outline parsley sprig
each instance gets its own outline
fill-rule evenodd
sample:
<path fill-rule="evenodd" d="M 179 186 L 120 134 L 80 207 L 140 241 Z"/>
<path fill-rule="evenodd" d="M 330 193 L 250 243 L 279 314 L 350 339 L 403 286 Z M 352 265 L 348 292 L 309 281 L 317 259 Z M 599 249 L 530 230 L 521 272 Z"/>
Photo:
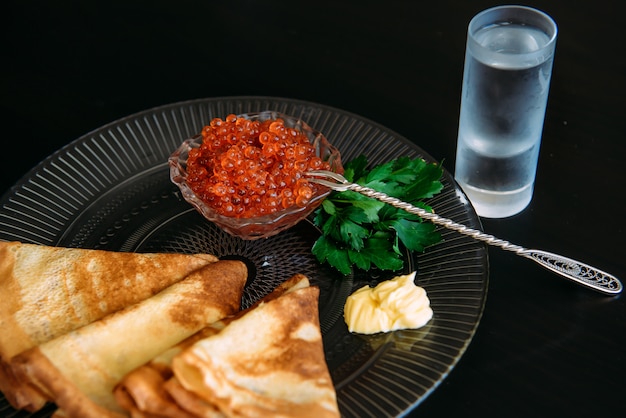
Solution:
<path fill-rule="evenodd" d="M 423 251 L 427 247 L 440 241 L 441 237 L 432 223 L 424 221 L 418 216 L 353 191 L 336 192 L 332 191 L 315 213 L 314 222 L 322 231 L 322 235 L 314 244 L 312 252 L 321 263 L 327 262 L 343 274 L 349 274 L 353 266 L 368 271 L 374 264 L 378 269 L 395 271 L 402 268 L 404 263 L 401 256 L 401 244 L 411 251 Z M 421 158 L 402 157 L 367 170 L 368 163 L 365 156 L 361 156 L 346 164 L 344 168 L 344 176 L 348 180 L 384 193 L 430 211 L 433 209 L 425 204 L 423 199 L 429 198 L 440 192 L 443 186 L 440 180 L 443 170 L 440 163 L 429 163 Z"/>

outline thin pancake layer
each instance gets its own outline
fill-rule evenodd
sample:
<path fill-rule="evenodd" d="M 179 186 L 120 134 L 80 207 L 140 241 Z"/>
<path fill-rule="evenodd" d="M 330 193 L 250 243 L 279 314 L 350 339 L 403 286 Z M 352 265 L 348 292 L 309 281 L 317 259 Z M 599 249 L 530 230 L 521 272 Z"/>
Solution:
<path fill-rule="evenodd" d="M 239 310 L 243 287 L 247 278 L 247 270 L 244 263 L 232 260 L 225 260 L 210 264 L 152 297 L 17 355 L 11 361 L 12 370 L 18 379 L 29 384 L 53 402 L 69 416 L 82 417 L 99 417 L 98 407 L 118 412 L 123 412 L 114 399 L 113 388 L 126 374 L 210 324 Z M 51 371 L 41 360 L 42 355 L 53 366 Z M 71 383 L 59 385 L 58 380 Z"/>
<path fill-rule="evenodd" d="M 144 254 L 85 249 L 63 248 L 13 242 L 0 242 L 0 292 L 2 299 L 0 306 L 0 360 L 7 360 L 12 356 L 151 296 L 172 284 L 181 280 L 192 272 L 218 260 L 215 256 L 204 254 L 193 255 L 177 254 Z"/>
<path fill-rule="evenodd" d="M 14 242 L 0 242 L 0 294 L 2 298 L 0 311 L 0 389 L 15 408 L 41 408 L 43 399 L 30 407 L 26 402 L 33 402 L 35 396 L 17 382 L 6 364 L 12 356 L 151 296 L 168 286 L 181 280 L 193 271 L 217 261 L 216 256 L 205 254 L 188 255 L 180 254 L 143 254 L 84 249 L 64 248 Z"/>
<path fill-rule="evenodd" d="M 211 408 L 199 400 L 195 399 L 191 393 L 187 392 L 176 382 L 169 381 L 172 377 L 171 362 L 175 356 L 198 341 L 209 337 L 218 333 L 232 321 L 244 315 L 249 311 L 262 303 L 266 303 L 286 293 L 309 286 L 309 279 L 305 275 L 296 274 L 279 285 L 269 294 L 247 309 L 210 325 L 168 350 L 126 375 L 116 387 L 114 391 L 117 402 L 134 417 L 155 416 L 175 418 L 184 416 L 188 414 L 179 407 L 168 392 L 177 391 L 179 397 L 185 396 L 187 409 L 192 403 L 195 409 L 202 408 L 204 415 Z"/>
<path fill-rule="evenodd" d="M 173 359 L 172 367 L 175 376 L 183 387 L 228 416 L 250 416 L 335 417 L 339 416 L 334 387 L 325 360 L 318 315 L 318 287 L 309 287 L 288 293 L 272 301 L 260 305 L 232 322 L 218 334 L 199 341 Z M 184 399 L 175 399 L 179 404 L 184 407 Z"/>

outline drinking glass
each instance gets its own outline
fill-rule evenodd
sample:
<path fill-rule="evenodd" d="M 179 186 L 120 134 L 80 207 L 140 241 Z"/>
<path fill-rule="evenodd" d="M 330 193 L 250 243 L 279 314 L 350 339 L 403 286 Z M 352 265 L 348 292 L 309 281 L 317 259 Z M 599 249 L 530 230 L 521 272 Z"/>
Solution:
<path fill-rule="evenodd" d="M 469 23 L 466 48 L 456 158 L 455 178 L 469 198 L 480 217 L 501 218 L 515 215 L 527 207 L 532 198 L 552 70 L 557 33 L 557 26 L 553 19 L 542 11 L 522 6 L 500 6 L 485 10 L 476 15 Z"/>

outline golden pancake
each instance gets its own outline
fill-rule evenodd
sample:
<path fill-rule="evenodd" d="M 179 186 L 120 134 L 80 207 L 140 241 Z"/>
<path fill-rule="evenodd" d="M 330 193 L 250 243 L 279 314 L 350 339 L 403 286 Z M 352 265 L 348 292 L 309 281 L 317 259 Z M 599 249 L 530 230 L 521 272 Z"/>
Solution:
<path fill-rule="evenodd" d="M 5 364 L 12 356 L 151 296 L 168 286 L 186 277 L 189 273 L 217 260 L 216 256 L 205 254 L 190 255 L 178 254 L 142 254 L 71 248 L 64 248 L 14 242 L 0 242 L 0 293 L 2 297 L 0 308 L 0 388 L 14 408 L 24 408 L 20 388 Z"/>
<path fill-rule="evenodd" d="M 186 398 L 186 405 L 188 409 L 193 405 L 194 411 L 202 410 L 206 416 L 208 410 L 215 410 L 183 389 L 177 382 L 168 382 L 172 377 L 171 363 L 173 358 L 182 351 L 202 339 L 207 338 L 220 332 L 227 324 L 244 315 L 250 310 L 262 303 L 266 303 L 286 293 L 309 286 L 309 279 L 301 274 L 296 274 L 279 285 L 271 292 L 248 309 L 214 323 L 156 357 L 146 364 L 132 371 L 117 385 L 114 391 L 118 403 L 125 409 L 132 413 L 132 416 L 155 416 L 174 418 L 188 414 L 179 407 L 168 392 L 173 391 Z"/>
<path fill-rule="evenodd" d="M 0 305 L 0 357 L 5 360 L 26 349 L 42 343 L 151 296 L 188 275 L 193 271 L 218 260 L 215 256 L 204 254 L 193 255 L 177 254 L 144 254 L 70 248 L 63 248 L 13 242 L 0 242 L 0 293 L 4 302 Z"/>
<path fill-rule="evenodd" d="M 243 287 L 247 278 L 247 269 L 241 261 L 223 260 L 208 265 L 192 273 L 186 278 L 151 297 L 17 355 L 10 362 L 15 378 L 35 389 L 50 402 L 54 402 L 69 417 L 102 417 L 102 409 L 124 415 L 124 410 L 116 403 L 112 389 L 128 373 L 212 323 L 239 310 Z"/>
<path fill-rule="evenodd" d="M 262 303 L 239 318 L 231 322 L 218 334 L 201 340 L 175 357 L 171 363 L 174 375 L 183 388 L 200 398 L 207 404 L 215 407 L 226 416 L 242 417 L 265 416 L 296 417 L 339 417 L 339 412 L 334 387 L 325 360 L 318 315 L 318 303 L 319 289 L 314 286 L 293 291 L 266 303 Z M 179 406 L 186 410 L 185 399 L 172 394 Z"/>

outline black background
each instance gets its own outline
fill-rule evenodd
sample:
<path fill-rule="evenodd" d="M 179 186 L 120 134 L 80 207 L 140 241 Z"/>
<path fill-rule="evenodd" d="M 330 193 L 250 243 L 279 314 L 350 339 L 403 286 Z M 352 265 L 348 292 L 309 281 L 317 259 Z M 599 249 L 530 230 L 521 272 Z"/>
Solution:
<path fill-rule="evenodd" d="M 453 172 L 467 22 L 476 12 L 497 4 L 489 1 L 333 0 L 301 1 L 274 0 L 254 1 L 18 1 L 10 0 L 2 3 L 2 61 L 0 73 L 0 118 L 3 149 L 1 187 L 3 193 L 48 155 L 88 132 L 124 116 L 160 105 L 196 98 L 247 95 L 286 97 L 326 104 L 365 116 L 409 138 Z M 448 377 L 413 413 L 419 417 L 476 416 L 626 416 L 626 304 L 623 297 L 607 297 L 574 285 L 514 255 L 490 249 L 491 279 L 484 315 L 476 335 L 462 359 Z M 626 35 L 619 1 L 545 1 L 526 2 L 549 13 L 559 24 L 559 37 L 533 203 L 521 214 L 504 220 L 482 220 L 485 231 L 520 245 L 548 250 L 579 259 L 626 279 L 623 191 L 626 180 L 626 62 L 623 55 Z"/>

